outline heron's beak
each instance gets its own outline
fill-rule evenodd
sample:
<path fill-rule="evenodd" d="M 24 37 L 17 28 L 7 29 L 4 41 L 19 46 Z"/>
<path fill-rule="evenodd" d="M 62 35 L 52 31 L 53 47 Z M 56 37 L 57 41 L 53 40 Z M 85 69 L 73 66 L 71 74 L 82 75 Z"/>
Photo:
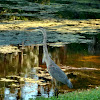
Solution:
<path fill-rule="evenodd" d="M 25 30 L 33 31 L 31 30 L 36 30 L 38 28 L 30 27 Z"/>
<path fill-rule="evenodd" d="M 40 29 L 36 27 L 30 27 L 25 30 L 29 31 L 40 31 Z"/>

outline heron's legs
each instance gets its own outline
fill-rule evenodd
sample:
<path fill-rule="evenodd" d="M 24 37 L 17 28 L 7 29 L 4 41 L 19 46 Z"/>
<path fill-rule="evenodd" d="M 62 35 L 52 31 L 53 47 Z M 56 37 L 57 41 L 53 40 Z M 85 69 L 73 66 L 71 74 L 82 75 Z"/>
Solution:
<path fill-rule="evenodd" d="M 54 93 L 56 94 L 54 94 L 58 99 L 59 90 L 57 85 L 57 81 L 55 80 L 54 79 L 55 85 Z"/>
<path fill-rule="evenodd" d="M 58 88 L 55 88 L 54 92 L 55 90 L 55 96 L 58 98 L 59 91 Z"/>
<path fill-rule="evenodd" d="M 54 89 L 54 96 L 58 98 L 59 90 L 58 89 L 57 82 L 53 77 L 51 80 L 52 85 Z"/>

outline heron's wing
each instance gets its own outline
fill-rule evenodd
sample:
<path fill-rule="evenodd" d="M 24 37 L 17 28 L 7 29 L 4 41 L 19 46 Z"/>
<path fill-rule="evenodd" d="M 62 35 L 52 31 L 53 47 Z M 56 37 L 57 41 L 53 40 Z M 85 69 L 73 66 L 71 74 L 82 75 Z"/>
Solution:
<path fill-rule="evenodd" d="M 56 80 L 61 82 L 65 84 L 66 84 L 66 82 L 68 79 L 65 73 L 55 64 L 54 65 L 50 65 L 49 70 L 50 73 L 52 77 L 56 79 Z"/>

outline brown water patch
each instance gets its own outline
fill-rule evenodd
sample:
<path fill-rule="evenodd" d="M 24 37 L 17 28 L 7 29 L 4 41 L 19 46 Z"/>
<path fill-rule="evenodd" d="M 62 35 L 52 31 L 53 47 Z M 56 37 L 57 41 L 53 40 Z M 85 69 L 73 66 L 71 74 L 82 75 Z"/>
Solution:
<path fill-rule="evenodd" d="M 83 61 L 86 62 L 84 61 L 90 62 L 97 63 L 95 64 L 100 64 L 100 56 L 85 56 L 79 59 L 81 60 L 78 61 Z"/>
<path fill-rule="evenodd" d="M 0 87 L 2 98 L 8 97 L 6 93 L 9 91 L 9 98 L 13 96 L 12 95 L 16 98 L 23 98 L 27 96 L 30 96 L 30 98 L 34 98 L 38 96 L 45 96 L 43 97 L 53 96 L 54 92 L 55 85 L 54 81 L 52 84 L 51 78 L 52 79 L 48 72 L 45 64 L 42 64 L 42 57 L 43 55 L 42 46 L 39 46 L 33 45 L 31 46 L 27 46 L 21 47 L 23 46 L 18 47 L 21 52 L 13 53 L 0 54 Z M 70 91 L 74 91 L 78 89 L 81 89 L 94 88 L 100 85 L 100 78 L 98 77 L 100 74 L 99 66 L 96 62 L 91 66 L 93 62 L 87 61 L 83 63 L 83 61 L 80 61 L 79 58 L 83 58 L 86 57 L 85 60 L 88 56 L 89 59 L 99 59 L 99 56 L 94 55 L 93 57 L 88 54 L 88 49 L 84 48 L 87 49 L 84 51 L 82 47 L 83 52 L 77 48 L 74 49 L 74 50 L 70 48 L 71 44 L 67 44 L 69 45 L 63 45 L 60 47 L 54 45 L 54 47 L 52 46 L 48 46 L 48 49 L 51 55 L 51 57 L 57 65 L 61 66 L 60 67 L 66 74 L 71 81 L 74 87 L 72 88 L 74 89 L 69 89 L 66 85 L 60 84 L 58 83 L 59 92 L 61 93 L 65 93 Z M 82 44 L 79 45 L 84 47 L 86 47 Z M 76 49 L 77 51 L 76 53 L 75 51 Z M 33 97 L 31 96 L 34 95 Z"/>

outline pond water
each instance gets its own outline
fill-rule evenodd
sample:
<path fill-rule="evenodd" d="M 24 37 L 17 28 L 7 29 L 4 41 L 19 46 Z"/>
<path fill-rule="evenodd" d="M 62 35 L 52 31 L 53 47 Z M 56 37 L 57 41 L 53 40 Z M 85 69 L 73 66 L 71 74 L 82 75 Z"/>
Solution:
<path fill-rule="evenodd" d="M 50 79 L 52 79 L 49 74 L 47 70 L 46 65 L 42 63 L 43 52 L 43 48 L 42 45 L 21 46 L 20 46 L 19 44 L 18 48 L 22 51 L 18 53 L 16 53 L 0 54 L 0 99 L 11 100 L 16 100 L 20 99 L 23 100 L 27 100 L 41 96 L 45 97 L 49 97 L 54 95 L 55 83 Z M 94 47 L 89 44 L 81 43 L 80 44 L 76 43 L 70 43 L 72 44 L 54 45 L 48 46 L 48 50 L 52 59 L 66 74 L 71 81 L 73 85 L 73 89 L 69 89 L 66 85 L 60 84 L 58 82 L 59 93 L 65 93 L 77 90 L 78 89 L 84 89 L 95 88 L 99 86 L 100 84 L 100 52 L 98 49 L 92 48 Z"/>
<path fill-rule="evenodd" d="M 97 1 L 93 1 L 91 2 L 87 0 L 86 2 L 79 0 L 78 1 L 72 0 L 25 0 L 23 4 L 23 0 L 11 1 L 7 0 L 6 1 L 2 0 L 0 7 L 3 13 L 1 15 L 2 19 L 6 18 L 11 20 L 14 19 L 15 21 L 0 22 L 0 49 L 2 52 L 2 54 L 0 50 L 0 100 L 32 100 L 38 97 L 42 96 L 47 98 L 54 95 L 55 83 L 52 79 L 47 70 L 45 63 L 42 63 L 43 54 L 43 50 L 42 41 L 43 40 L 41 32 L 32 32 L 26 31 L 27 27 L 32 27 L 43 26 L 47 31 L 48 45 L 48 49 L 50 56 L 53 60 L 65 73 L 73 84 L 73 88 L 70 89 L 65 85 L 58 83 L 57 86 L 59 90 L 59 94 L 63 94 L 69 92 L 75 91 L 79 89 L 81 90 L 84 89 L 97 88 L 100 84 L 100 33 L 100 24 L 99 17 L 100 19 L 99 2 Z M 14 44 L 16 47 L 12 47 L 9 51 L 10 46 L 6 48 L 6 52 L 1 45 L 10 45 Z M 24 20 L 33 19 L 29 22 L 16 21 L 20 19 L 26 19 Z M 86 18 L 92 18 L 92 20 L 82 20 Z M 53 44 L 53 43 L 61 42 L 63 44 Z M 78 20 L 65 20 L 67 19 L 78 19 Z M 14 50 L 14 53 L 10 52 L 10 50 Z M 46 21 L 41 21 L 42 18 Z M 23 45 L 16 45 L 18 44 L 25 44 Z M 40 21 L 34 21 L 38 19 Z M 40 43 L 42 45 L 36 45 Z M 19 49 L 18 51 L 16 46 Z M 83 19 L 79 20 L 81 18 Z M 91 9 L 90 7 L 91 4 Z M 7 13 L 6 11 L 7 8 Z"/>

